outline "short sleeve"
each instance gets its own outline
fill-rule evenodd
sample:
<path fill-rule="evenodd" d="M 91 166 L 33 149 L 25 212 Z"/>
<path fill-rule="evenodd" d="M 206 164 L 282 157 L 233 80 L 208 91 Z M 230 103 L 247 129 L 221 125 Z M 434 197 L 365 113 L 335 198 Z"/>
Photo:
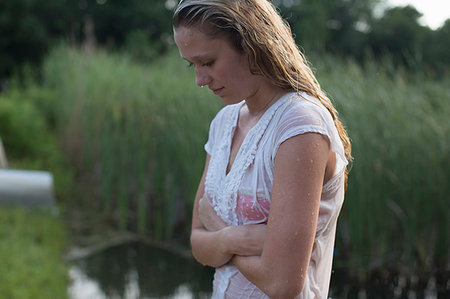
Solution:
<path fill-rule="evenodd" d="M 347 161 L 345 157 L 343 146 L 333 120 L 331 115 L 327 109 L 319 102 L 312 99 L 300 97 L 294 97 L 291 101 L 285 108 L 283 111 L 274 133 L 274 144 L 272 156 L 272 159 L 274 159 L 281 143 L 290 138 L 305 133 L 318 133 L 326 136 L 330 143 L 331 148 L 337 155 L 340 158 L 339 165 L 341 165 L 340 170 L 347 165 Z"/>
<path fill-rule="evenodd" d="M 204 144 L 204 148 L 207 153 L 207 154 L 211 155 L 212 151 L 213 145 L 215 142 L 214 129 L 213 131 L 214 125 L 214 118 L 213 120 L 210 124 L 209 135 L 208 134 L 208 139 L 205 145 Z"/>
<path fill-rule="evenodd" d="M 204 146 L 205 151 L 210 155 L 212 154 L 214 147 L 221 138 L 219 135 L 221 132 L 220 128 L 223 128 L 225 115 L 225 107 L 217 113 L 217 114 L 211 122 L 210 125 L 208 139 L 205 145 Z"/>

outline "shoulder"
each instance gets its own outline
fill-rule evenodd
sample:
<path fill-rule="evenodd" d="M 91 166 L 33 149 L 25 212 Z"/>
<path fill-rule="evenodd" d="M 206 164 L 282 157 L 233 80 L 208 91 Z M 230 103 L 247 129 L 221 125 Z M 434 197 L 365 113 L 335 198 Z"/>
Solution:
<path fill-rule="evenodd" d="M 301 93 L 294 93 L 284 102 L 274 129 L 274 150 L 271 157 L 275 157 L 277 151 L 281 143 L 295 136 L 307 133 L 317 133 L 326 137 L 330 143 L 332 151 L 338 153 L 343 165 L 347 164 L 343 145 L 331 114 L 325 106 L 317 99 L 311 96 Z"/>
<path fill-rule="evenodd" d="M 289 93 L 279 112 L 276 128 L 278 134 L 283 134 L 284 131 L 292 129 L 307 132 L 325 133 L 330 127 L 334 127 L 334 122 L 331 115 L 327 109 L 322 105 L 318 99 L 303 93 Z"/>
<path fill-rule="evenodd" d="M 320 103 L 318 99 L 303 93 L 290 93 L 284 101 L 277 114 L 276 121 L 273 128 L 273 147 L 272 158 L 274 158 L 281 144 L 285 141 L 295 136 L 302 135 L 308 133 L 317 133 L 326 137 L 332 143 L 339 142 L 337 132 L 331 115 L 325 107 Z"/>
<path fill-rule="evenodd" d="M 304 93 L 291 93 L 284 106 L 284 108 L 280 116 L 280 120 L 298 119 L 296 120 L 307 122 L 320 124 L 320 123 L 329 121 L 333 122 L 331 115 L 329 112 L 318 99 Z"/>

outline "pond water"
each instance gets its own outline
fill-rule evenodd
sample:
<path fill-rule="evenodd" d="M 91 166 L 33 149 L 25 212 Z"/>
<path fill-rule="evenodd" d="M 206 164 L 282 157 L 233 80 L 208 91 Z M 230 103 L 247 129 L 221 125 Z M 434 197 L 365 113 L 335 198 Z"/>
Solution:
<path fill-rule="evenodd" d="M 97 299 L 108 298 L 174 298 L 186 299 L 195 298 L 210 298 L 213 272 L 212 268 L 204 267 L 194 261 L 159 248 L 152 247 L 145 244 L 136 242 L 110 248 L 84 259 L 78 260 L 73 263 L 69 271 L 71 282 L 68 292 L 69 298 L 76 299 L 93 298 Z"/>
<path fill-rule="evenodd" d="M 201 298 L 210 298 L 213 273 L 212 268 L 202 266 L 193 260 L 173 253 L 138 242 L 134 242 L 110 248 L 87 258 L 76 260 L 70 268 L 69 274 L 71 281 L 68 291 L 70 299 L 84 299 L 123 298 L 127 299 L 144 298 L 188 299 Z M 409 299 L 424 298 L 428 299 L 447 298 L 448 285 L 443 288 L 442 292 L 437 291 L 436 281 L 432 278 L 423 290 L 418 291 L 408 290 L 404 278 L 389 279 L 389 281 L 374 281 L 372 285 L 364 289 L 351 286 L 345 273 L 333 272 L 329 298 L 405 298 Z"/>

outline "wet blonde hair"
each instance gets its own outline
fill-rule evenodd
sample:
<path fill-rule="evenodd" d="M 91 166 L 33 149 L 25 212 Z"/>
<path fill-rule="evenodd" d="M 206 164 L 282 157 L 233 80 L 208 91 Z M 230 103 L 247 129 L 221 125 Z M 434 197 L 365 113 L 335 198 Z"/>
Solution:
<path fill-rule="evenodd" d="M 321 88 L 306 59 L 297 46 L 292 35 L 289 25 L 285 22 L 271 2 L 264 0 L 182 0 L 176 8 L 173 18 L 174 29 L 180 26 L 196 26 L 211 38 L 226 37 L 237 50 L 242 51 L 248 54 L 252 74 L 261 75 L 268 79 L 275 85 L 286 90 L 293 90 L 297 92 L 304 92 L 318 99 L 329 111 L 333 119 L 344 147 L 345 154 L 348 161 L 352 162 L 351 149 L 351 144 L 347 133 L 338 117 L 338 113 L 325 93 Z M 346 169 L 346 178 L 348 173 L 348 169 Z"/>

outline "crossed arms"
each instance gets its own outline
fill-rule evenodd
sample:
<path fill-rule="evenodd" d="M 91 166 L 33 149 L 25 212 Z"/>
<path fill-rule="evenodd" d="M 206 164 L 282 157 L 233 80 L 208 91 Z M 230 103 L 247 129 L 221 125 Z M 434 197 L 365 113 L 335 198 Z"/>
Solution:
<path fill-rule="evenodd" d="M 218 217 L 203 195 L 205 177 L 210 157 L 206 157 L 205 170 L 199 186 L 194 204 L 191 237 L 191 244 L 194 257 L 202 264 L 217 267 L 230 263 L 236 266 L 244 276 L 272 298 L 294 298 L 302 291 L 309 263 L 316 230 L 321 191 L 329 169 L 331 153 L 328 139 L 320 134 L 312 133 L 306 133 L 291 138 L 282 143 L 279 148 L 274 163 L 274 176 L 270 211 L 267 224 L 235 226 L 228 226 Z"/>

